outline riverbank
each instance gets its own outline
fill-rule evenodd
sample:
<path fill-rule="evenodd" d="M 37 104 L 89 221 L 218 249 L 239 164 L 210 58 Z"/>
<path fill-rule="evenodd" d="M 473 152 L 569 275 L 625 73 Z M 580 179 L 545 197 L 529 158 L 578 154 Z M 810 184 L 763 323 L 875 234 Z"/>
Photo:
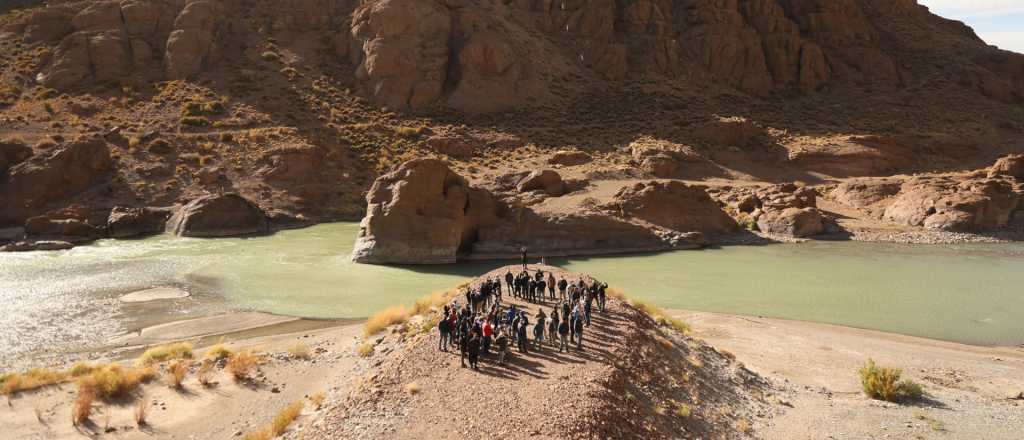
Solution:
<path fill-rule="evenodd" d="M 764 439 L 808 438 L 864 439 L 875 438 L 910 438 L 1017 439 L 1024 428 L 1024 347 L 982 347 L 826 324 L 734 315 L 672 310 L 671 314 L 687 321 L 693 329 L 693 334 L 718 348 L 732 353 L 751 370 L 770 380 L 790 408 L 757 427 Z M 905 376 L 924 385 L 927 399 L 913 404 L 901 405 L 869 400 L 862 393 L 857 371 L 869 357 L 881 364 L 902 368 Z"/>
<path fill-rule="evenodd" d="M 777 439 L 802 438 L 930 438 L 942 436 L 957 438 L 1015 439 L 1024 427 L 1019 393 L 1024 390 L 1024 347 L 981 347 L 832 325 L 735 315 L 671 310 L 667 313 L 685 320 L 692 329 L 687 344 L 699 344 L 704 371 L 716 362 L 735 362 L 729 371 L 749 370 L 768 381 L 758 394 L 770 397 L 765 407 L 742 415 L 752 438 Z M 149 424 L 142 429 L 134 427 L 134 403 L 97 404 L 91 424 L 73 428 L 69 422 L 74 387 L 65 386 L 15 395 L 0 414 L 13 439 L 72 439 L 84 434 L 113 439 L 176 438 L 230 438 L 259 429 L 284 407 L 298 400 L 307 404 L 286 438 L 330 433 L 339 419 L 335 415 L 358 387 L 367 387 L 366 378 L 375 377 L 377 388 L 388 367 L 414 349 L 423 356 L 435 356 L 437 329 L 409 335 L 396 330 L 366 338 L 361 323 L 320 322 L 324 328 L 301 328 L 312 321 L 253 314 L 229 314 L 210 319 L 191 319 L 155 327 L 139 333 L 154 341 L 170 341 L 175 334 L 194 341 L 197 359 L 224 335 L 231 351 L 254 349 L 265 353 L 265 361 L 247 382 L 234 382 L 225 370 L 218 373 L 213 387 L 200 386 L 193 370 L 180 390 L 167 387 L 162 378 L 143 386 L 138 393 L 150 408 Z M 925 385 L 926 399 L 903 405 L 872 401 L 861 394 L 857 370 L 868 358 L 904 369 L 905 376 Z M 536 390 L 568 386 L 565 377 L 574 377 L 573 361 L 562 371 L 563 356 L 528 357 L 527 369 L 514 369 L 512 377 L 490 377 L 472 386 L 483 389 L 498 381 L 519 391 L 527 386 L 523 380 L 543 379 Z M 703 395 L 704 403 L 692 403 L 696 421 L 706 416 L 733 414 L 703 427 L 712 431 L 736 433 L 738 428 L 727 421 L 737 414 L 713 410 L 711 396 Z M 457 356 L 423 364 L 439 371 L 445 384 L 462 377 Z M 374 429 L 403 426 L 401 420 L 420 420 L 404 410 L 402 418 L 364 428 L 343 424 L 344 431 L 370 436 Z M 618 330 L 593 332 L 589 340 L 610 347 L 622 336 Z M 139 350 L 122 349 L 94 353 L 97 359 L 132 359 Z M 656 406 L 642 405 L 636 409 L 643 419 L 656 416 Z M 435 372 L 424 370 L 424 378 L 403 377 L 424 387 Z M 367 358 L 359 354 L 363 345 L 375 347 Z M 600 377 L 599 369 L 586 369 L 588 376 Z M 498 424 L 496 432 L 511 432 L 511 427 Z M 597 355 L 580 360 L 592 363 L 606 354 Z M 421 417 L 436 416 L 437 412 L 417 412 Z M 484 276 L 501 275 L 501 268 Z"/>

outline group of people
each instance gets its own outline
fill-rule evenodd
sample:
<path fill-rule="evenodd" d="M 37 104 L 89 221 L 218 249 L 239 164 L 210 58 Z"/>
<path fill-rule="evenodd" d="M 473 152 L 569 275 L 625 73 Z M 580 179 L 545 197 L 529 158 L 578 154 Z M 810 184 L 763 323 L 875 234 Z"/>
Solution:
<path fill-rule="evenodd" d="M 545 303 L 545 292 L 550 300 L 558 300 L 547 313 L 541 305 L 531 321 L 526 311 L 513 304 L 506 307 L 502 304 L 503 287 L 499 279 L 486 279 L 475 289 L 467 288 L 465 293 L 466 303 L 461 305 L 456 301 L 444 307 L 442 318 L 439 322 L 439 350 L 446 351 L 453 346 L 459 348 L 462 365 L 477 369 L 481 355 L 489 355 L 493 349 L 499 366 L 504 364 L 513 345 L 522 353 L 543 348 L 546 338 L 549 345 L 558 347 L 559 352 L 567 352 L 574 343 L 576 350 L 583 350 L 584 329 L 591 325 L 592 310 L 596 307 L 602 313 L 605 309 L 607 284 L 593 279 L 589 284 L 582 279 L 572 283 L 564 278 L 556 282 L 553 274 L 538 270 L 533 274 L 525 267 L 519 274 L 513 274 L 511 269 L 505 274 L 506 289 L 512 296 L 536 303 Z"/>

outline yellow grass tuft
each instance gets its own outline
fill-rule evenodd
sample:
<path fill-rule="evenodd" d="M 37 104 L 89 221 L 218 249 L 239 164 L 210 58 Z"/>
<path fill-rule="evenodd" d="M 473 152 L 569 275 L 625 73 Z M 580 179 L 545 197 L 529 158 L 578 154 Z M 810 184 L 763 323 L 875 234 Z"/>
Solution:
<path fill-rule="evenodd" d="M 92 405 L 97 396 L 98 389 L 93 384 L 86 382 L 79 382 L 78 393 L 72 408 L 72 425 L 77 426 L 87 421 L 91 415 Z"/>
<path fill-rule="evenodd" d="M 214 369 L 215 367 L 213 361 L 209 359 L 204 359 L 196 373 L 198 382 L 204 387 L 209 388 L 215 385 L 213 381 Z"/>
<path fill-rule="evenodd" d="M 10 396 L 19 392 L 30 391 L 43 387 L 58 384 L 67 381 L 68 377 L 67 373 L 62 372 L 50 369 L 33 369 L 23 373 L 11 373 L 0 376 L 0 394 Z"/>
<path fill-rule="evenodd" d="M 308 397 L 310 401 L 317 410 L 321 409 L 324 401 L 326 397 L 324 392 L 319 392 Z"/>
<path fill-rule="evenodd" d="M 369 343 L 362 343 L 357 348 L 357 353 L 362 357 L 369 357 L 373 355 L 375 350 L 374 344 Z"/>
<path fill-rule="evenodd" d="M 634 299 L 629 301 L 632 306 L 649 316 L 658 324 L 664 326 L 668 326 L 684 334 L 689 334 L 690 328 L 686 323 L 679 319 L 669 316 L 660 308 L 652 304 L 639 300 Z"/>
<path fill-rule="evenodd" d="M 153 347 L 145 351 L 136 361 L 136 365 L 150 365 L 154 363 L 162 362 L 170 360 L 185 359 L 193 359 L 193 344 L 186 342 L 171 344 Z"/>
<path fill-rule="evenodd" d="M 421 392 L 422 390 L 421 386 L 415 382 L 411 382 L 404 386 L 406 392 L 411 395 L 415 395 Z"/>
<path fill-rule="evenodd" d="M 275 416 L 272 422 L 265 428 L 245 435 L 242 440 L 268 440 L 279 436 L 284 433 L 291 424 L 300 416 L 304 406 L 304 402 L 300 400 L 293 403 L 288 406 Z"/>
<path fill-rule="evenodd" d="M 866 395 L 872 399 L 896 402 L 907 399 L 920 399 L 924 393 L 921 385 L 908 379 L 901 380 L 902 370 L 897 368 L 877 366 L 873 360 L 869 359 L 865 365 L 859 371 L 863 390 Z"/>
<path fill-rule="evenodd" d="M 229 359 L 225 367 L 236 381 L 248 379 L 251 370 L 257 366 L 259 362 L 259 357 L 250 350 L 244 350 L 237 353 Z"/>
<path fill-rule="evenodd" d="M 183 380 L 187 375 L 189 368 L 188 363 L 184 361 L 178 360 L 169 365 L 167 372 L 166 379 L 168 386 L 175 389 L 181 389 Z"/>
<path fill-rule="evenodd" d="M 311 358 L 311 352 L 309 346 L 301 342 L 294 345 L 288 349 L 289 354 L 293 357 L 301 359 L 307 360 Z"/>
<path fill-rule="evenodd" d="M 406 322 L 411 315 L 408 309 L 405 306 L 399 305 L 388 307 L 388 308 L 370 317 L 364 326 L 364 335 L 368 336 L 376 334 L 382 331 L 391 325 L 402 324 Z"/>
<path fill-rule="evenodd" d="M 683 418 L 689 418 L 692 414 L 692 408 L 688 405 L 684 403 L 677 403 L 673 412 L 676 417 Z"/>
<path fill-rule="evenodd" d="M 89 374 L 79 378 L 78 383 L 79 389 L 86 388 L 95 388 L 97 396 L 106 399 L 125 396 L 137 389 L 140 384 L 151 380 L 157 375 L 153 367 L 137 368 L 126 368 L 114 363 L 97 368 Z"/>
<path fill-rule="evenodd" d="M 741 419 L 737 422 L 736 427 L 737 431 L 746 434 L 750 432 L 752 428 L 749 421 L 745 419 Z"/>
<path fill-rule="evenodd" d="M 137 401 L 134 413 L 134 419 L 137 427 L 141 427 L 147 424 L 147 420 L 149 404 L 144 395 Z"/>
<path fill-rule="evenodd" d="M 78 362 L 71 367 L 67 372 L 68 375 L 73 378 L 77 378 L 91 373 L 97 368 L 92 365 L 84 362 Z"/>
<path fill-rule="evenodd" d="M 230 349 L 222 342 L 217 343 L 206 350 L 205 354 L 205 358 L 214 360 L 227 359 L 231 357 L 235 353 Z"/>

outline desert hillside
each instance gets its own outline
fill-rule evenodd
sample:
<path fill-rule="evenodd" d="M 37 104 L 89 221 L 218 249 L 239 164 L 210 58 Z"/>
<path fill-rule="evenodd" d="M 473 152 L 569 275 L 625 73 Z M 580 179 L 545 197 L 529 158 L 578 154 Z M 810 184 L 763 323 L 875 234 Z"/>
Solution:
<path fill-rule="evenodd" d="M 375 178 L 412 158 L 445 158 L 468 182 L 494 186 L 527 172 L 552 167 L 578 183 L 584 197 L 607 203 L 617 188 L 603 189 L 602 182 L 633 182 L 652 178 L 682 179 L 714 186 L 794 182 L 828 184 L 852 177 L 972 171 L 989 165 L 1002 155 L 1024 149 L 1024 56 L 988 46 L 962 23 L 940 18 L 911 0 L 576 1 L 342 0 L 122 0 L 12 2 L 0 17 L 0 200 L 7 208 L 0 215 L 3 242 L 58 237 L 72 243 L 112 234 L 113 210 L 173 207 L 210 193 L 235 192 L 267 213 L 267 230 L 362 217 L 367 209 L 365 196 Z M 172 213 L 132 212 L 148 232 Z M 995 228 L 1005 227 L 1015 209 L 1003 207 Z M 501 200 L 516 206 L 532 206 L 534 202 Z M 920 228 L 917 220 L 895 222 Z M 861 209 L 872 220 L 886 219 Z"/>

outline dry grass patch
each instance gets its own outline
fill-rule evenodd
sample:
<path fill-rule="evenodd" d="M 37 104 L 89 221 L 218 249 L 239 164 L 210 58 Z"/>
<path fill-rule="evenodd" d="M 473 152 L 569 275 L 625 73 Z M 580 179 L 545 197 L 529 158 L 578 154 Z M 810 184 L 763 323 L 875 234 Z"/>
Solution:
<path fill-rule="evenodd" d="M 251 371 L 254 368 L 259 364 L 259 357 L 250 350 L 244 350 L 237 353 L 229 359 L 225 367 L 235 380 L 238 381 L 248 379 Z"/>
<path fill-rule="evenodd" d="M 155 378 L 156 372 L 152 367 L 138 368 L 125 368 L 118 364 L 110 364 L 97 368 L 89 374 L 79 378 L 78 383 L 79 389 L 93 387 L 98 397 L 105 399 L 127 396 L 142 384 Z"/>
<path fill-rule="evenodd" d="M 669 316 L 660 308 L 652 304 L 636 299 L 628 301 L 632 306 L 651 317 L 657 324 L 664 326 L 669 326 L 683 334 L 689 334 L 690 328 L 686 323 L 679 319 Z"/>
<path fill-rule="evenodd" d="M 375 348 L 373 344 L 367 342 L 367 343 L 360 344 L 357 348 L 357 352 L 359 356 L 364 357 L 369 357 L 374 354 Z"/>
<path fill-rule="evenodd" d="M 183 380 L 187 375 L 189 368 L 188 363 L 180 360 L 172 363 L 168 368 L 166 375 L 166 380 L 169 387 L 176 389 L 181 389 Z"/>
<path fill-rule="evenodd" d="M 378 333 L 392 325 L 402 324 L 406 322 L 410 316 L 409 310 L 405 306 L 397 305 L 388 308 L 370 317 L 364 326 L 364 336 L 370 336 Z"/>
<path fill-rule="evenodd" d="M 291 356 L 295 358 L 307 360 L 311 358 L 311 351 L 309 347 L 305 344 L 300 342 L 290 347 L 288 351 Z"/>
<path fill-rule="evenodd" d="M 923 395 L 923 389 L 921 385 L 908 379 L 901 379 L 902 370 L 897 368 L 877 366 L 873 360 L 869 359 L 865 365 L 859 370 L 863 391 L 869 398 L 893 402 L 897 402 L 909 399 L 920 399 Z"/>
<path fill-rule="evenodd" d="M 204 358 L 213 360 L 228 359 L 235 353 L 230 349 L 222 342 L 217 343 L 206 350 Z"/>
<path fill-rule="evenodd" d="M 684 403 L 676 403 L 673 413 L 676 417 L 684 419 L 689 418 L 692 414 L 692 408 L 688 405 Z"/>
<path fill-rule="evenodd" d="M 270 425 L 261 430 L 247 434 L 242 438 L 245 440 L 268 440 L 279 436 L 284 433 L 291 424 L 300 416 L 304 406 L 304 402 L 300 400 L 289 405 L 276 415 Z"/>
<path fill-rule="evenodd" d="M 751 429 L 752 429 L 751 425 L 749 421 L 745 419 L 741 419 L 737 422 L 736 427 L 737 431 L 746 434 L 750 433 Z"/>
<path fill-rule="evenodd" d="M 136 365 L 149 365 L 156 363 L 172 360 L 189 359 L 193 359 L 193 344 L 186 342 L 177 343 L 154 347 L 148 349 L 137 358 Z"/>
<path fill-rule="evenodd" d="M 321 409 L 324 401 L 326 397 L 325 393 L 319 392 L 308 397 L 310 401 L 317 410 Z"/>
<path fill-rule="evenodd" d="M 96 400 L 98 390 L 94 384 L 87 382 L 80 382 L 77 395 L 72 407 L 72 425 L 77 426 L 87 421 L 91 415 L 93 402 Z"/>
<path fill-rule="evenodd" d="M 10 396 L 19 392 L 30 391 L 43 387 L 62 383 L 68 380 L 68 373 L 50 369 L 33 369 L 23 373 L 11 373 L 0 376 L 0 392 L 4 395 Z"/>
<path fill-rule="evenodd" d="M 406 384 L 404 388 L 407 393 L 411 395 L 415 395 L 421 392 L 422 390 L 421 386 L 415 382 L 411 382 L 411 383 Z"/>

